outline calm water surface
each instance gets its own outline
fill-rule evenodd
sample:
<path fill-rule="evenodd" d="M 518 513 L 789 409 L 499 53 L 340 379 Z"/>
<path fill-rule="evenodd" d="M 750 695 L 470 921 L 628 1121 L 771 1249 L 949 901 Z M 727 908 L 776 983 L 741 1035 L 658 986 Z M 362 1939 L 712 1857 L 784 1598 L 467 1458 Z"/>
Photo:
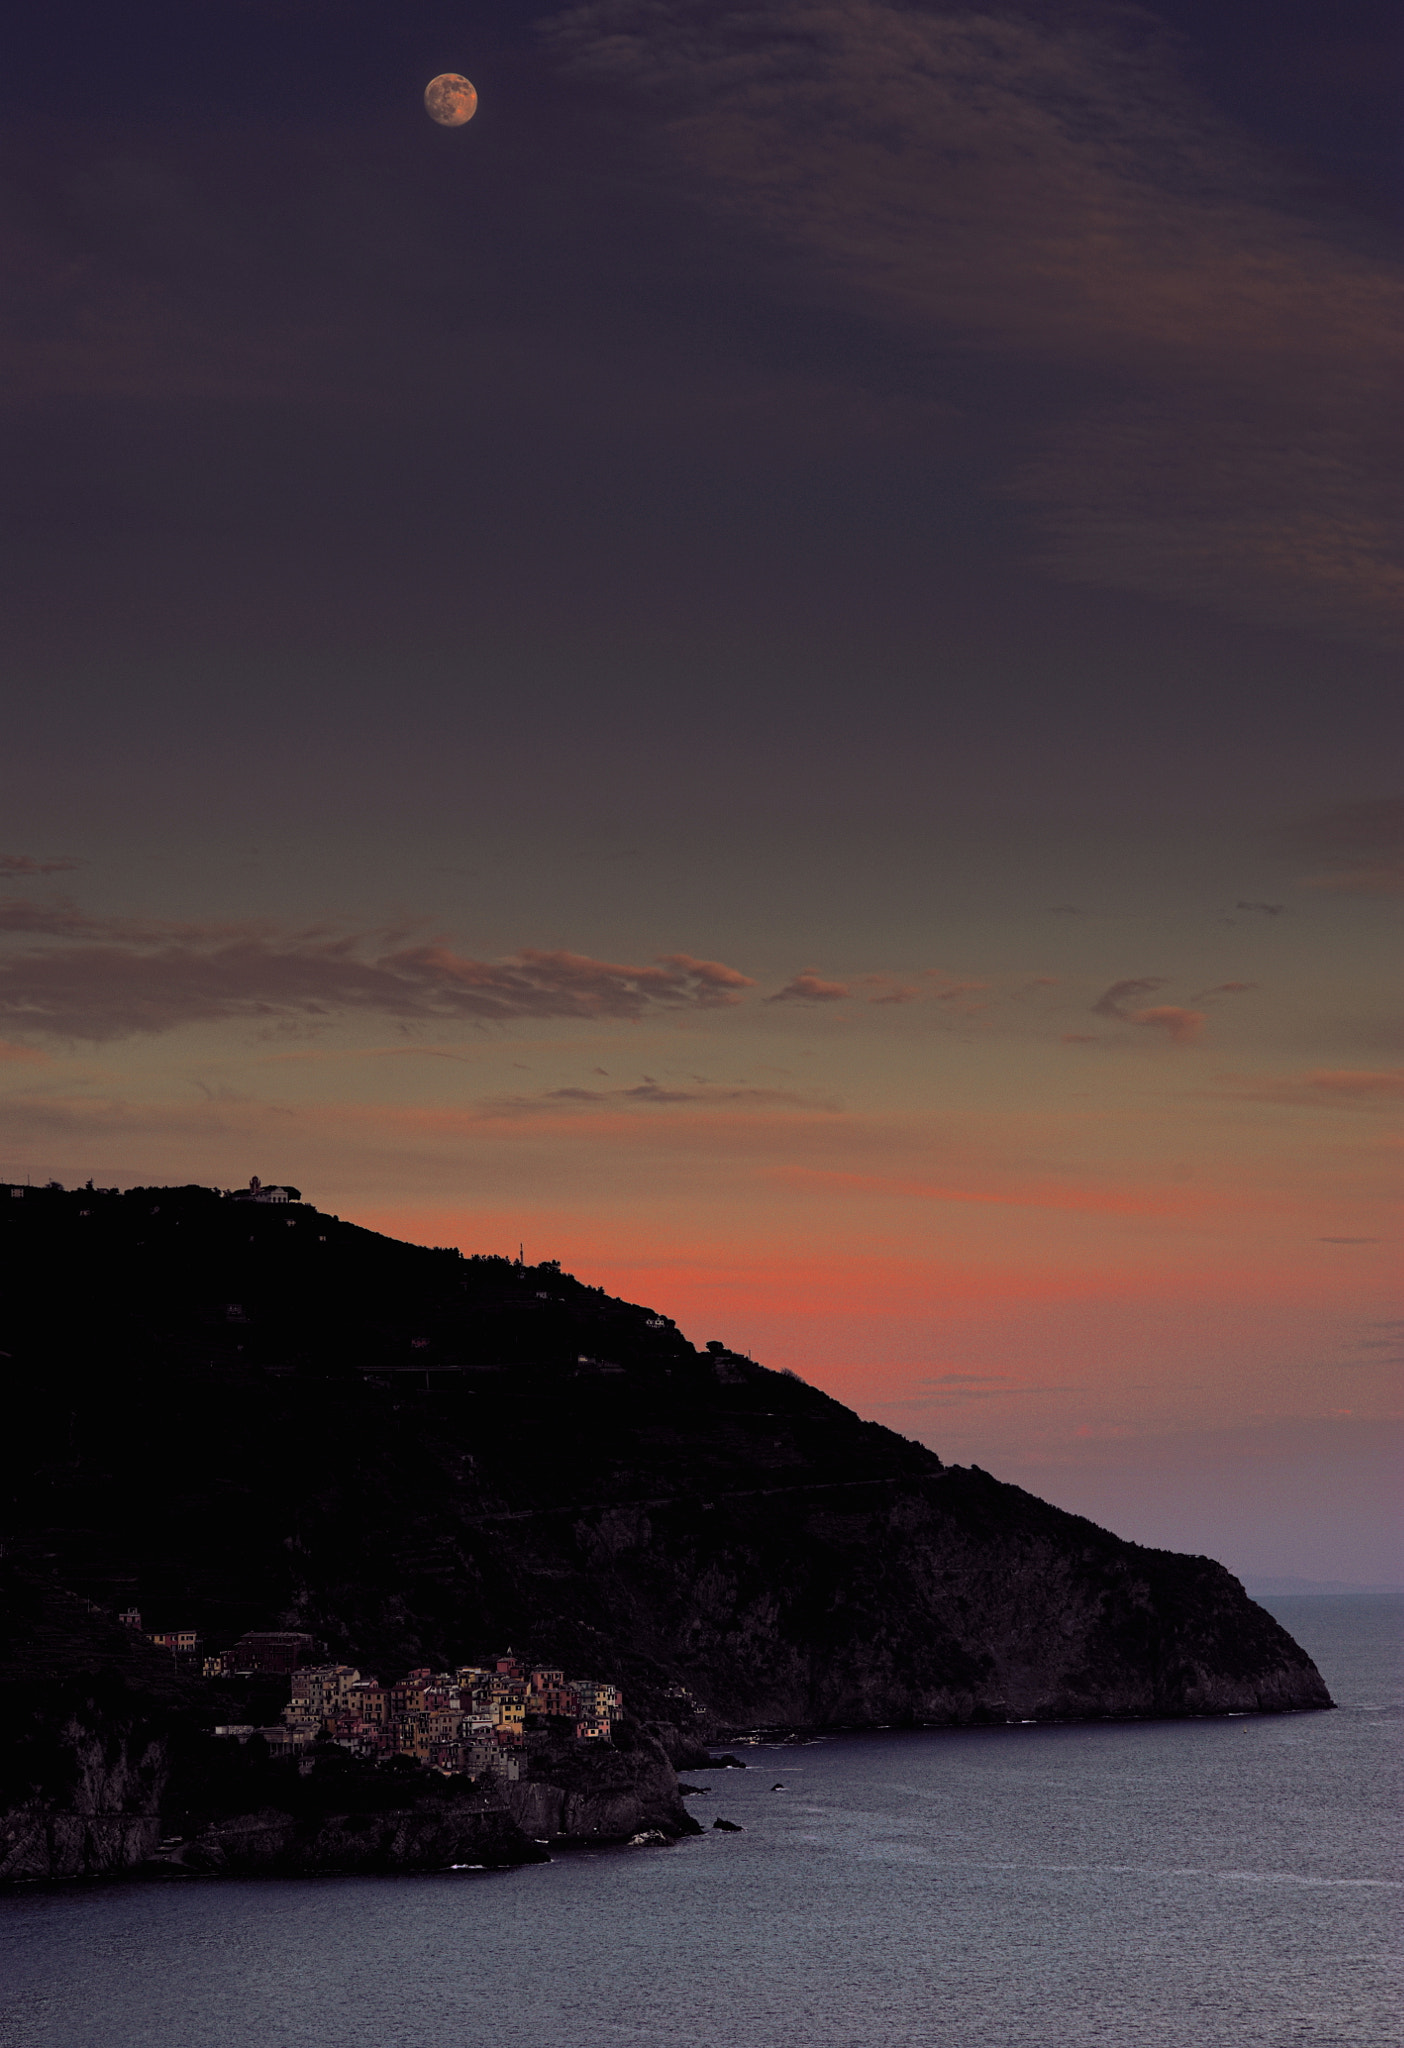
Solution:
<path fill-rule="evenodd" d="M 713 1792 L 689 1803 L 702 1821 L 721 1814 L 745 1826 L 668 1848 L 565 1856 L 542 1868 L 482 1876 L 134 1886 L 23 1893 L 0 1900 L 0 2040 L 17 2048 L 487 2048 L 651 2048 L 690 2043 L 727 2048 L 1161 2048 L 1398 2048 L 1403 1602 L 1362 1596 L 1264 1601 L 1316 1658 L 1341 1708 L 1338 1713 L 1099 1728 L 1025 1728 L 962 1734 L 879 1734 L 747 1752 L 749 1770 L 694 1775 Z"/>

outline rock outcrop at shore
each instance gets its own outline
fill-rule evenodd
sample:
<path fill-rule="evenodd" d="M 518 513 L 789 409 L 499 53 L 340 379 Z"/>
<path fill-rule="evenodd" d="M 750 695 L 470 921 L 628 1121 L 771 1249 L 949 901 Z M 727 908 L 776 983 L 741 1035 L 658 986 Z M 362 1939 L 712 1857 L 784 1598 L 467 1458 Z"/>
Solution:
<path fill-rule="evenodd" d="M 607 1747 L 561 1749 L 531 1762 L 530 1774 L 504 1786 L 505 1801 L 514 1820 L 529 1840 L 580 1843 L 628 1840 L 638 1833 L 653 1832 L 672 1838 L 700 1831 L 683 1804 L 676 1772 L 657 1736 L 644 1729 L 623 1754 Z"/>

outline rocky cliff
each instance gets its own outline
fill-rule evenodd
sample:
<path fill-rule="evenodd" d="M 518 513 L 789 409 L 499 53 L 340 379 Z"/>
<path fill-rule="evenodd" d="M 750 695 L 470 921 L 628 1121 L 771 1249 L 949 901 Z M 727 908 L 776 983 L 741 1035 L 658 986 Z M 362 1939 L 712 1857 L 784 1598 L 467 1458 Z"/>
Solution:
<path fill-rule="evenodd" d="M 509 1644 L 528 1657 L 622 1680 L 633 1712 L 707 1736 L 750 1724 L 846 1726 L 1295 1709 L 1330 1704 L 1318 1672 L 1293 1640 L 1214 1562 L 1144 1549 L 859 1418 L 812 1386 L 713 1345 L 696 1350 L 664 1315 L 608 1298 L 557 1270 L 401 1245 L 297 1204 L 263 1208 L 193 1188 L 32 1194 L 0 1206 L 0 1334 L 10 1426 L 0 1507 L 10 1550 L 111 1610 L 135 1601 L 157 1624 L 191 1626 L 218 1643 L 249 1627 L 306 1627 L 332 1652 L 379 1674 L 466 1660 Z"/>
<path fill-rule="evenodd" d="M 168 1751 L 160 1741 L 146 1744 L 132 1774 L 108 1769 L 95 1806 L 81 1789 L 70 1808 L 40 1791 L 0 1814 L 0 1883 L 140 1875 L 289 1876 L 508 1867 L 546 1860 L 549 1852 L 589 1843 L 625 1843 L 645 1830 L 667 1839 L 696 1831 L 666 1760 L 593 1754 L 581 1765 L 514 1783 L 406 1788 L 372 1780 L 370 1770 L 360 1770 L 356 1787 L 301 1780 L 294 1765 L 278 1765 L 269 1803 L 247 1810 L 204 1816 L 189 1834 L 186 1815 L 159 1808 L 170 1775 Z M 93 1745 L 94 1731 L 71 1725 L 67 1730 L 81 1753 Z M 95 1740 L 111 1757 L 115 1731 L 104 1730 Z M 372 1803 L 350 1796 L 368 1789 L 382 1794 Z"/>
<path fill-rule="evenodd" d="M 699 1831 L 683 1805 L 676 1772 L 658 1737 L 646 1729 L 622 1753 L 612 1749 L 564 1749 L 532 1761 L 530 1773 L 504 1788 L 505 1803 L 518 1826 L 530 1840 L 575 1843 L 624 1840 L 649 1830 L 672 1838 Z"/>
<path fill-rule="evenodd" d="M 6 1557 L 0 1559 L 0 1880 L 113 1874 L 132 1868 L 157 1851 L 162 1835 L 161 1807 L 170 1782 L 172 1737 L 188 1704 L 168 1654 Z"/>
<path fill-rule="evenodd" d="M 520 1566 L 562 1585 L 575 1581 L 603 1632 L 625 1632 L 689 1684 L 713 1733 L 740 1723 L 818 1727 L 1169 1716 L 1329 1705 L 1327 1691 L 1307 1656 L 1219 1564 L 1135 1547 L 974 1470 L 947 1469 L 880 1480 L 789 1486 L 696 1509 L 677 1506 L 538 1520 L 518 1537 Z"/>

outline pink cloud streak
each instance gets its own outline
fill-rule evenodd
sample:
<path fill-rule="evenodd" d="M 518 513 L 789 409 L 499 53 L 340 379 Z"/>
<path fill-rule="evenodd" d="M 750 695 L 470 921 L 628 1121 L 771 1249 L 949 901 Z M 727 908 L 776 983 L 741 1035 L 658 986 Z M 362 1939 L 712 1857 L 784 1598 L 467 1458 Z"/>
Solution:
<path fill-rule="evenodd" d="M 91 916 L 67 901 L 44 907 L 13 899 L 0 904 L 0 930 L 36 943 L 0 955 L 0 1015 L 13 1029 L 100 1042 L 222 1020 L 320 1022 L 346 1012 L 375 1012 L 409 1021 L 446 1020 L 501 1023 L 522 1019 L 636 1020 L 652 1012 L 728 1008 L 754 985 L 750 977 L 721 962 L 675 952 L 643 965 L 603 961 L 570 951 L 528 948 L 492 961 L 460 954 L 443 941 L 386 946 L 387 934 L 333 935 L 320 928 L 285 933 L 266 923 L 186 923 Z"/>

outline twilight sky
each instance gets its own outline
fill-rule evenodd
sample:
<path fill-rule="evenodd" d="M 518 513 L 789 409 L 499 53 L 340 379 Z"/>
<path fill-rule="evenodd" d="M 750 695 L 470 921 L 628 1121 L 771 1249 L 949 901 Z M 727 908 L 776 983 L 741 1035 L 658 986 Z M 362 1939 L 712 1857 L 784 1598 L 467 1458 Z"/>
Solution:
<path fill-rule="evenodd" d="M 1143 1540 L 1214 1553 L 1245 1574 L 1398 1580 L 1398 1234 L 1400 734 L 1398 57 L 1384 0 L 1039 0 L 974 7 L 947 0 L 601 0 L 579 7 L 308 0 L 56 0 L 26 15 L 0 83 L 4 746 L 0 779 L 0 1176 L 128 1181 L 291 1179 L 324 1208 L 415 1239 L 544 1257 L 813 1380 L 877 1419 Z M 481 110 L 461 131 L 425 119 L 422 86 L 443 69 L 473 78 Z"/>

